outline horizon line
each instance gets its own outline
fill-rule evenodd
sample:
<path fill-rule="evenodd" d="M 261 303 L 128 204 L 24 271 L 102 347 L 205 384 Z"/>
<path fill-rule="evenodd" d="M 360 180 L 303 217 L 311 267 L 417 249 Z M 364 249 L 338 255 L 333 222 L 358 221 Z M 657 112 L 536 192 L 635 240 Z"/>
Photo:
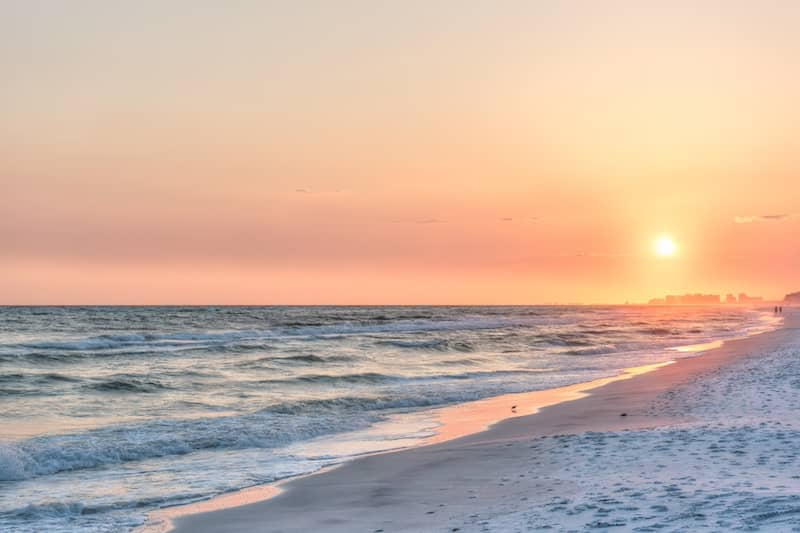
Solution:
<path fill-rule="evenodd" d="M 82 304 L 72 303 L 61 304 L 55 303 L 42 304 L 34 303 L 0 304 L 0 308 L 25 307 L 198 307 L 339 307 L 534 307 L 574 307 L 597 306 L 635 306 L 658 307 L 676 307 L 743 306 L 756 307 L 760 304 L 767 304 L 786 301 L 784 300 L 764 300 L 752 304 L 728 303 L 724 302 L 701 304 L 652 304 L 648 302 L 619 302 L 611 303 L 607 302 L 587 303 L 528 303 L 524 304 L 516 303 L 492 303 L 488 304 L 472 303 L 425 303 L 403 304 L 392 303 L 350 304 L 306 304 L 300 303 L 288 304 L 284 303 L 242 304 L 231 303 L 219 304 L 214 303 L 194 304 L 168 303 L 86 303 Z"/>

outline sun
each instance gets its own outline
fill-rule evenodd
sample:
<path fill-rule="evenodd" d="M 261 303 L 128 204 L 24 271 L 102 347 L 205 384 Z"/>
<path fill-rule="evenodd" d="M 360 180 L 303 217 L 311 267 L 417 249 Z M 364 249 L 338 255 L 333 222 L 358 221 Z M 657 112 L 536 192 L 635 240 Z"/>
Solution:
<path fill-rule="evenodd" d="M 671 237 L 667 236 L 662 236 L 656 239 L 654 247 L 656 254 L 661 257 L 671 257 L 675 255 L 677 251 L 677 245 Z"/>

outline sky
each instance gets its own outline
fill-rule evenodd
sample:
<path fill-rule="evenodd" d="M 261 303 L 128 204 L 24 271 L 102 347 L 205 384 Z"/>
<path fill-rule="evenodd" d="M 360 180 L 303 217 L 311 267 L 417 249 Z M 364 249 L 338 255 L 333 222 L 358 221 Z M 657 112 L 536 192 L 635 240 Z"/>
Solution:
<path fill-rule="evenodd" d="M 793 1 L 469 1 L 219 1 L 0 0 L 0 304 L 501 304 L 637 302 L 672 292 L 745 292 L 775 299 L 800 288 L 800 105 L 800 3 Z M 664 234 L 674 239 L 678 252 L 668 259 L 653 253 L 653 241 Z"/>

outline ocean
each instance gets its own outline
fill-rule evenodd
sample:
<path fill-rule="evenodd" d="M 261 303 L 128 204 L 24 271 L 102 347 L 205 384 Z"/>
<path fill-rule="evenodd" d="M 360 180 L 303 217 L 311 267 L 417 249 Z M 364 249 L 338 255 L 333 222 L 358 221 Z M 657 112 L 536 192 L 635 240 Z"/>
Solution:
<path fill-rule="evenodd" d="M 536 306 L 528 307 L 0 307 L 0 531 L 127 531 L 143 523 L 149 511 L 313 471 L 361 454 L 412 446 L 435 434 L 438 422 L 430 409 L 507 393 L 548 389 L 617 374 L 622 369 L 699 354 L 685 347 L 754 334 L 775 327 L 773 313 L 734 307 Z"/>

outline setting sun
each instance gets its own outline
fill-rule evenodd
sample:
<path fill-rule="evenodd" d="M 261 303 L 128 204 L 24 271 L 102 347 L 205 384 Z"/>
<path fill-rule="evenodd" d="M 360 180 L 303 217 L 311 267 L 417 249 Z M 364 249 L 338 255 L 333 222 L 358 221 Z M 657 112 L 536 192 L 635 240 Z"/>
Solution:
<path fill-rule="evenodd" d="M 667 236 L 663 236 L 658 238 L 655 242 L 655 251 L 658 256 L 663 257 L 670 257 L 674 256 L 677 250 L 677 246 L 672 238 Z"/>

